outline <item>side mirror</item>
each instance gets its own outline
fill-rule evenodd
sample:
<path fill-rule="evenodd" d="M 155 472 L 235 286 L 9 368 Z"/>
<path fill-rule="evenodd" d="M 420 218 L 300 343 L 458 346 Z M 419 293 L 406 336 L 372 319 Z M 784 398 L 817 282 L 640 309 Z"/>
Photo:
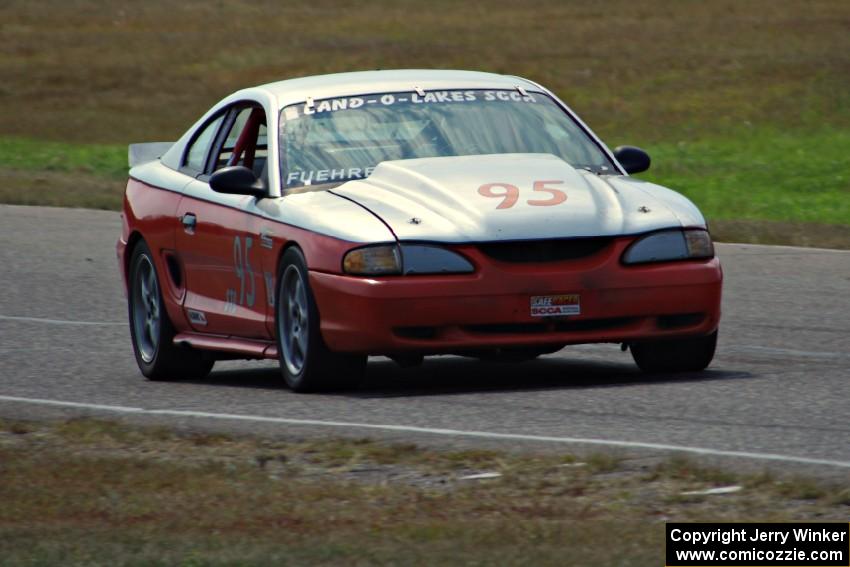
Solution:
<path fill-rule="evenodd" d="M 637 147 L 631 146 L 619 146 L 614 151 L 614 156 L 617 160 L 629 174 L 638 173 L 648 170 L 651 164 L 651 160 L 648 154 L 643 150 Z"/>
<path fill-rule="evenodd" d="M 251 195 L 258 198 L 266 197 L 267 193 L 266 187 L 262 180 L 258 179 L 252 170 L 243 166 L 227 166 L 213 173 L 209 180 L 210 187 L 215 191 L 220 193 L 242 195 Z"/>

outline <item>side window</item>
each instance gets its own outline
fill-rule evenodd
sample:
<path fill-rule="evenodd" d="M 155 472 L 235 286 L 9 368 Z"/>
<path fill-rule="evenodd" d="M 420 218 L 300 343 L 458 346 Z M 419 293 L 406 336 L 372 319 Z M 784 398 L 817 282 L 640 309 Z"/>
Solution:
<path fill-rule="evenodd" d="M 268 152 L 265 114 L 262 108 L 250 106 L 238 109 L 229 130 L 223 140 L 215 158 L 214 171 L 226 166 L 241 165 L 252 169 L 258 177 L 263 177 L 266 173 L 266 163 Z"/>
<path fill-rule="evenodd" d="M 250 106 L 239 110 L 225 139 L 215 165 L 216 170 L 226 166 L 231 157 L 239 137 L 243 131 L 250 116 L 253 110 Z M 233 164 L 237 166 L 242 164 Z"/>
<path fill-rule="evenodd" d="M 190 145 L 183 165 L 191 170 L 199 172 L 203 172 L 205 168 L 206 159 L 209 149 L 218 130 L 225 116 L 221 115 L 206 126 L 194 140 Z"/>

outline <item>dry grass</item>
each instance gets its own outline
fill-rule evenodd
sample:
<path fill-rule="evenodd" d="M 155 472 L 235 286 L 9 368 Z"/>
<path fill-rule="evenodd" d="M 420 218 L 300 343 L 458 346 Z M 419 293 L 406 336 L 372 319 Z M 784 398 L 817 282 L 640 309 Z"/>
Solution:
<path fill-rule="evenodd" d="M 147 429 L 79 418 L 68 422 L 36 423 L 0 421 L 0 549 L 3 564 L 62 565 L 269 565 L 435 564 L 634 565 L 661 564 L 665 521 L 847 519 L 847 496 L 830 486 L 808 478 L 778 480 L 766 474 L 750 477 L 729 475 L 679 458 L 657 466 L 640 465 L 612 455 L 591 455 L 582 462 L 571 456 L 528 456 L 492 451 L 438 452 L 411 445 L 391 445 L 362 440 L 289 440 L 179 433 L 162 428 Z M 746 486 L 742 492 L 725 496 L 683 497 L 681 492 L 735 482 Z M 499 472 L 499 479 L 463 480 L 462 475 L 481 471 Z"/>
<path fill-rule="evenodd" d="M 91 143 L 173 139 L 214 102 L 239 87 L 292 77 L 330 72 L 380 68 L 464 68 L 521 74 L 552 87 L 611 143 L 693 140 L 739 132 L 742 124 L 787 129 L 850 125 L 850 9 L 844 0 L 780 1 L 767 0 L 694 2 L 613 0 L 603 3 L 540 1 L 531 4 L 502 0 L 475 2 L 390 0 L 352 4 L 338 0 L 303 2 L 202 1 L 125 3 L 72 0 L 39 2 L 5 1 L 0 58 L 0 98 L 0 134 Z"/>
<path fill-rule="evenodd" d="M 846 172 L 846 148 L 850 126 L 850 6 L 845 0 L 717 0 L 705 2 L 611 0 L 604 3 L 544 0 L 530 4 L 501 0 L 478 2 L 387 0 L 354 4 L 336 0 L 286 3 L 242 0 L 124 3 L 89 0 L 52 0 L 37 3 L 14 0 L 4 3 L 0 58 L 0 170 L 4 179 L 0 202 L 116 208 L 120 189 L 88 175 L 113 178 L 124 172 L 126 145 L 131 142 L 175 139 L 214 102 L 238 88 L 286 78 L 330 72 L 383 68 L 463 68 L 520 74 L 554 88 L 612 147 L 626 142 L 647 147 L 655 161 L 647 177 L 687 194 L 720 229 L 719 239 L 849 248 L 850 180 Z M 70 179 L 52 174 L 68 170 Z"/>

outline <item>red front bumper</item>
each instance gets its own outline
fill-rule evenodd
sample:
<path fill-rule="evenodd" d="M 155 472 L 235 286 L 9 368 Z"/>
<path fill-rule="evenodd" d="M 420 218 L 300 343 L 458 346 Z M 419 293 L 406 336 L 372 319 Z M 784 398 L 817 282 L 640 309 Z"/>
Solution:
<path fill-rule="evenodd" d="M 382 354 L 398 352 L 447 353 L 491 347 L 633 341 L 644 339 L 708 334 L 717 328 L 720 315 L 722 273 L 719 260 L 673 262 L 626 267 L 620 264 L 620 255 L 631 240 L 626 238 L 615 241 L 606 251 L 589 258 L 561 262 L 521 264 L 494 261 L 472 246 L 454 247 L 477 265 L 474 274 L 384 277 L 371 279 L 310 271 L 310 281 L 320 312 L 322 334 L 328 346 L 337 351 Z M 530 301 L 531 296 L 580 293 L 581 315 L 555 318 L 531 316 Z"/>
<path fill-rule="evenodd" d="M 129 276 L 126 269 L 126 261 L 125 256 L 127 244 L 122 236 L 116 243 L 116 254 L 120 271 L 122 276 L 123 290 L 126 298 L 128 291 L 128 284 Z"/>

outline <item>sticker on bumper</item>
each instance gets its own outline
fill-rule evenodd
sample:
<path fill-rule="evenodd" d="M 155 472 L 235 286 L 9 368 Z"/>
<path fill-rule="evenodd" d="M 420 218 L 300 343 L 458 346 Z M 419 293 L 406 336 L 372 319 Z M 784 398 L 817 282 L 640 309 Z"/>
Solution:
<path fill-rule="evenodd" d="M 532 296 L 530 302 L 530 314 L 535 317 L 550 316 L 580 315 L 580 296 L 577 294 L 567 294 L 564 295 Z"/>

